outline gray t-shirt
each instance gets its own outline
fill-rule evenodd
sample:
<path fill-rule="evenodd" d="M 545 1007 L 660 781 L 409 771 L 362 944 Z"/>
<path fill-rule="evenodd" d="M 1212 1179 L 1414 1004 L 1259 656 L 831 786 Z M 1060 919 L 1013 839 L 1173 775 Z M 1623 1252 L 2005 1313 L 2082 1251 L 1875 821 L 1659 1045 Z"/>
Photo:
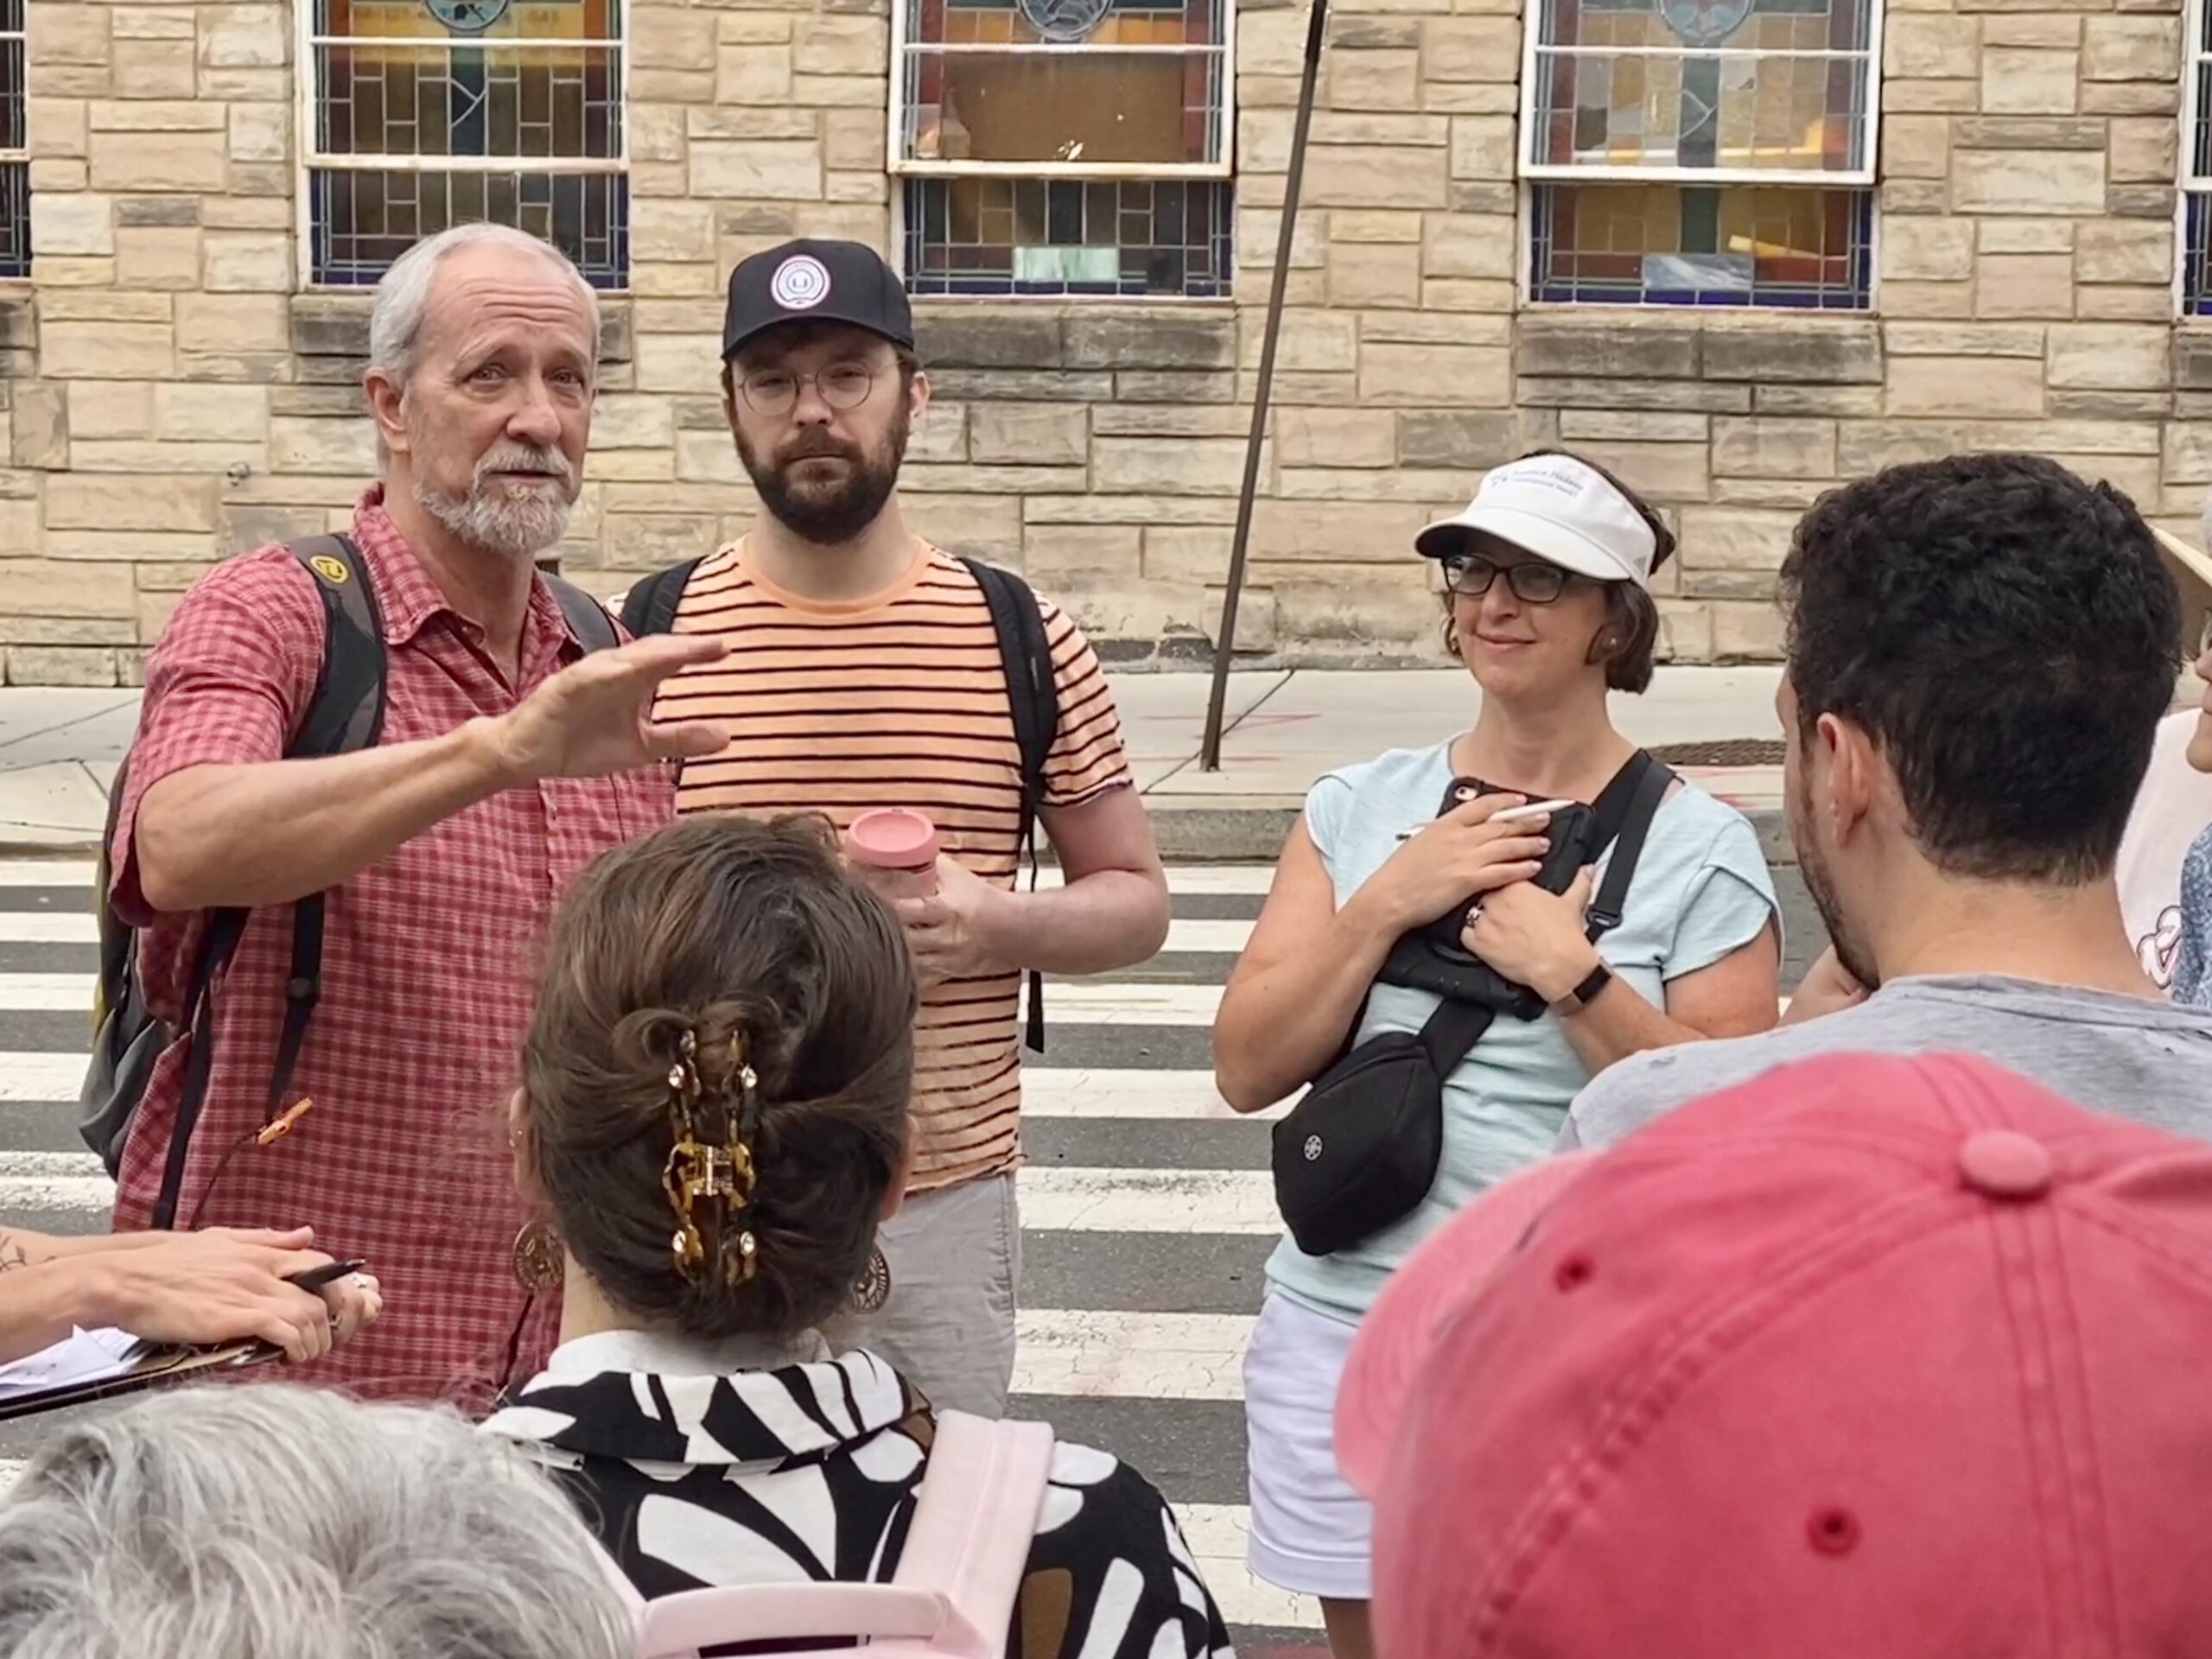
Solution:
<path fill-rule="evenodd" d="M 1676 1107 L 1802 1059 L 1840 1052 L 1900 1055 L 1956 1052 L 1986 1058 L 2092 1109 L 2199 1140 L 2212 1141 L 2212 1012 L 2144 999 L 1995 976 L 1946 976 L 1899 979 L 1853 1007 L 1798 1025 L 1746 1038 L 1691 1043 L 1631 1057 L 1607 1069 L 1577 1094 L 1560 1135 L 1560 1147 L 1607 1147 Z"/>

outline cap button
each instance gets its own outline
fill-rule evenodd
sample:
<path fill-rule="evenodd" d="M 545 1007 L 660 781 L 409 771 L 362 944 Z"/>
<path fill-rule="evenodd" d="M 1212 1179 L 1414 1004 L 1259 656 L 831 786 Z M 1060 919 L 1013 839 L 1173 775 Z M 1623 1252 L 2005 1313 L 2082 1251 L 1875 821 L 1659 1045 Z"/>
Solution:
<path fill-rule="evenodd" d="M 2039 1196 L 2048 1190 L 2053 1178 L 2053 1163 L 2049 1151 L 2040 1142 L 2016 1130 L 1990 1129 L 1974 1132 L 1963 1141 L 1959 1153 L 1960 1169 L 1967 1186 L 1993 1198 L 2026 1198 Z"/>

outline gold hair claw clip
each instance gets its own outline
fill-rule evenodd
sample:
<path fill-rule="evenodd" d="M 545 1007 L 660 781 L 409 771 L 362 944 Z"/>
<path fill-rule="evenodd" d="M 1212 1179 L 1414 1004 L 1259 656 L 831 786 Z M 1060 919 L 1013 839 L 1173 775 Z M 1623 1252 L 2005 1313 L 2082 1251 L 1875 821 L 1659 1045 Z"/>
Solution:
<path fill-rule="evenodd" d="M 687 1030 L 679 1041 L 680 1061 L 669 1072 L 678 1135 L 664 1169 L 664 1188 L 678 1222 L 671 1241 L 676 1264 L 687 1278 L 697 1278 L 706 1267 L 707 1245 L 696 1207 L 703 1200 L 721 1199 L 728 1207 L 718 1235 L 724 1282 L 733 1287 L 749 1281 L 757 1268 L 757 1241 L 750 1229 L 741 1229 L 733 1239 L 728 1230 L 751 1205 L 756 1182 L 753 1158 L 744 1128 L 733 1125 L 727 1141 L 719 1144 L 700 1138 L 696 1109 L 702 1090 L 696 1064 L 696 1039 Z M 742 1102 L 740 1124 L 753 1123 L 758 1077 L 749 1062 L 742 1034 L 732 1041 Z"/>

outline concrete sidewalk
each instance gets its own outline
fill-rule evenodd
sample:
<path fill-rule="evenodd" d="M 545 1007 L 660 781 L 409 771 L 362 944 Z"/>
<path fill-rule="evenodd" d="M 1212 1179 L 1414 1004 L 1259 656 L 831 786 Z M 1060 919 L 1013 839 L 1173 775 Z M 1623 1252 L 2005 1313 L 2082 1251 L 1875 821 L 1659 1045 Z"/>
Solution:
<path fill-rule="evenodd" d="M 1112 677 L 1135 771 L 1168 856 L 1185 860 L 1271 860 L 1309 787 L 1319 774 L 1394 747 L 1421 747 L 1465 728 L 1474 713 L 1475 690 L 1465 670 L 1452 669 L 1360 671 L 1277 671 L 1237 673 L 1230 677 L 1222 769 L 1210 773 L 1198 765 L 1210 682 L 1204 673 L 1115 674 Z M 20 855 L 82 854 L 96 848 L 104 828 L 107 790 L 136 728 L 137 691 L 22 688 L 0 690 L 0 850 Z M 1778 668 L 1663 668 L 1646 696 L 1615 697 L 1615 715 L 1626 734 L 1649 747 L 1780 737 L 1773 707 Z M 1787 840 L 1781 831 L 1778 766 L 1677 768 L 1754 816 L 1770 857 L 1787 860 Z"/>

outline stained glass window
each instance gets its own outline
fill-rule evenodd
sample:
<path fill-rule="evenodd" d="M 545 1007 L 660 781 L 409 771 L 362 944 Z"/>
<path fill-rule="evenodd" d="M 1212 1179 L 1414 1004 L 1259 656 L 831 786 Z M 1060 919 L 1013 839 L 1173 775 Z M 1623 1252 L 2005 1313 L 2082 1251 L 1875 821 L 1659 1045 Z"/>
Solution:
<path fill-rule="evenodd" d="M 1863 310 L 1871 302 L 1872 192 L 1794 186 L 1725 185 L 1715 187 L 1601 182 L 1537 187 L 1533 205 L 1531 298 L 1553 302 L 1778 306 Z"/>
<path fill-rule="evenodd" d="M 28 166 L 25 0 L 0 0 L 0 278 L 28 276 L 31 259 Z"/>
<path fill-rule="evenodd" d="M 892 166 L 907 178 L 902 195 L 905 264 L 913 292 L 1205 296 L 1227 293 L 1232 72 L 1226 55 L 1226 0 L 900 0 L 894 29 L 897 145 Z"/>
<path fill-rule="evenodd" d="M 2184 315 L 2212 315 L 2212 4 L 2197 0 L 2190 8 L 2191 41 L 2185 99 L 2186 113 L 2182 302 Z"/>
<path fill-rule="evenodd" d="M 628 279 L 626 144 L 621 99 L 623 0 L 308 0 L 314 7 L 315 107 L 310 160 L 314 280 L 338 285 L 372 283 L 408 245 L 455 223 L 486 219 L 513 225 L 558 244 L 596 287 L 621 288 Z"/>
<path fill-rule="evenodd" d="M 1534 182 L 1531 294 L 1535 299 L 1569 302 L 1865 308 L 1871 301 L 1870 242 L 1876 119 L 1872 0 L 1544 0 L 1523 92 L 1522 173 Z"/>

